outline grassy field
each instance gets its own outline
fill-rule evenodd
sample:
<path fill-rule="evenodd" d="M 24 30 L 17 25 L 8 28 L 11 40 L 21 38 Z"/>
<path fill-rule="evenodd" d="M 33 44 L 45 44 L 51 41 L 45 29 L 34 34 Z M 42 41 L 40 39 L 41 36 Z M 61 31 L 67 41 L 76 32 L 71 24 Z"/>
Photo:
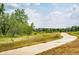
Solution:
<path fill-rule="evenodd" d="M 9 50 L 17 48 L 22 48 L 20 47 L 28 46 L 36 44 L 43 43 L 54 40 L 61 38 L 60 33 L 41 33 L 39 34 L 28 36 L 17 37 L 13 38 L 3 37 L 0 38 L 0 53 L 2 51 Z"/>
<path fill-rule="evenodd" d="M 59 47 L 54 48 L 47 51 L 45 51 L 37 55 L 77 55 L 78 54 L 79 55 L 79 32 L 69 32 L 69 34 L 74 35 L 78 37 L 78 39 L 77 39 L 74 41 L 67 44 L 63 45 Z"/>

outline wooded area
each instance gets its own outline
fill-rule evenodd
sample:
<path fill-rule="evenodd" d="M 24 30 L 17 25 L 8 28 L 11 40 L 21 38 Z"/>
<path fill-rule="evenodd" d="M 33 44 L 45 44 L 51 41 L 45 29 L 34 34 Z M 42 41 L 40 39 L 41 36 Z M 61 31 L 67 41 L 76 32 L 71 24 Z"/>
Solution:
<path fill-rule="evenodd" d="M 28 17 L 25 13 L 24 9 L 16 9 L 15 11 L 10 14 L 11 13 L 6 13 L 5 10 L 4 4 L 0 4 L 0 35 L 9 36 L 13 37 L 17 35 L 24 35 L 25 34 L 30 35 L 32 33 L 33 27 L 33 22 L 30 26 L 27 21 L 28 21 Z"/>

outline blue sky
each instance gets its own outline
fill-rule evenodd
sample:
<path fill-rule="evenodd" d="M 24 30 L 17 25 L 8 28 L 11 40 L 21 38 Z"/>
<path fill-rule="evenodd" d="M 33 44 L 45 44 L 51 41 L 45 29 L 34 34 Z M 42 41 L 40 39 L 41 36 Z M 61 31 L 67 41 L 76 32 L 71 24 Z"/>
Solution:
<path fill-rule="evenodd" d="M 69 27 L 75 25 L 79 25 L 79 4 L 73 3 L 21 3 L 15 4 L 11 3 L 7 3 L 6 5 L 5 3 L 6 12 L 10 13 L 14 11 L 14 10 L 18 8 L 21 9 L 25 9 L 25 13 L 28 15 L 29 19 L 28 23 L 29 21 L 29 24 L 33 22 L 36 28 L 43 27 L 56 28 Z"/>

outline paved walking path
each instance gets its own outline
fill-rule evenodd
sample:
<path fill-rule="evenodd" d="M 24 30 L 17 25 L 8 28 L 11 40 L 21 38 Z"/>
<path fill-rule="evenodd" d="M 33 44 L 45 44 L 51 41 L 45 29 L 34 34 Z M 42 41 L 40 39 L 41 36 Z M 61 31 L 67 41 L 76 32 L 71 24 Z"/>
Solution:
<path fill-rule="evenodd" d="M 76 39 L 78 38 L 76 36 L 72 36 L 66 33 L 61 33 L 61 36 L 63 36 L 63 38 L 49 42 L 45 43 L 41 43 L 39 44 L 26 47 L 15 49 L 7 51 L 1 52 L 0 54 L 3 55 L 32 55 L 40 53 L 49 49 L 57 47 L 67 43 L 75 40 Z M 6 47 L 5 46 L 5 48 L 6 48 Z"/>

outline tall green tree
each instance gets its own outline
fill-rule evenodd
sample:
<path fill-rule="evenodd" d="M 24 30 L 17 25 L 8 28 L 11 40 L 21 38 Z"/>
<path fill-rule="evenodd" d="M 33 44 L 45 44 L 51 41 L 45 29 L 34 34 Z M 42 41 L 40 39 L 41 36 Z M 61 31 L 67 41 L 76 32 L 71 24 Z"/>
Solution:
<path fill-rule="evenodd" d="M 5 11 L 4 4 L 1 3 L 0 6 L 0 15 L 4 14 L 4 9 Z"/>
<path fill-rule="evenodd" d="M 23 23 L 27 23 L 28 18 L 29 17 L 25 14 L 24 9 L 18 9 L 16 10 L 15 11 L 15 16 L 16 20 L 17 20 Z"/>

